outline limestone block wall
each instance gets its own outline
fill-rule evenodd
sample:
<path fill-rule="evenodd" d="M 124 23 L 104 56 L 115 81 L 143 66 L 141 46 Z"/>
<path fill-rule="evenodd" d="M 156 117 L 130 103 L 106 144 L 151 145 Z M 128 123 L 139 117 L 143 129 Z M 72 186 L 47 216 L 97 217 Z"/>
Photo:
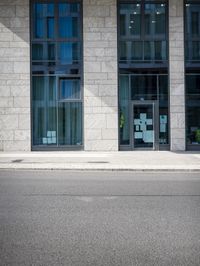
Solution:
<path fill-rule="evenodd" d="M 117 5 L 116 0 L 83 0 L 83 25 L 84 59 L 84 146 L 86 151 L 114 151 L 118 150 L 118 99 L 117 93 L 118 89 L 117 58 Z"/>
<path fill-rule="evenodd" d="M 29 24 L 29 1 L 25 0 L 1 0 L 0 3 L 0 150 L 7 151 L 26 151 L 31 149 L 30 124 L 30 69 Z"/>
<path fill-rule="evenodd" d="M 185 150 L 186 141 L 185 140 L 185 99 L 184 64 L 184 29 L 183 6 L 184 0 L 169 0 L 169 49 L 170 71 L 170 114 L 171 126 L 170 124 L 171 132 L 171 151 L 180 151 Z"/>

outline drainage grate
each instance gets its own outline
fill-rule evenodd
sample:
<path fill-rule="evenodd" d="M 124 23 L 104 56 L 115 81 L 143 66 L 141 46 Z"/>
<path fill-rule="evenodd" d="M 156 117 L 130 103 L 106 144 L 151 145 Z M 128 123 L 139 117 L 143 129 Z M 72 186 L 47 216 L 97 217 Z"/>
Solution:
<path fill-rule="evenodd" d="M 20 159 L 15 159 L 17 160 L 13 160 L 10 162 L 15 163 L 20 163 L 24 160 Z"/>

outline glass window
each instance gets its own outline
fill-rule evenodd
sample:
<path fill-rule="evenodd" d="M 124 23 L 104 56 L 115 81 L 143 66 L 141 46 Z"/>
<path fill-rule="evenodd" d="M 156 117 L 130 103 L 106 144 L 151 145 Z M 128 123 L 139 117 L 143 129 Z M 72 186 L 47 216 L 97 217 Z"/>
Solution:
<path fill-rule="evenodd" d="M 37 38 L 54 38 L 54 26 L 55 28 L 54 21 L 54 4 L 50 3 L 52 4 L 35 3 L 34 6 L 34 11 L 35 18 L 34 16 L 35 21 L 34 26 L 34 37 Z"/>
<path fill-rule="evenodd" d="M 141 6 L 138 2 L 138 4 L 120 4 L 120 35 L 123 36 L 140 36 L 141 30 L 140 25 L 141 27 L 141 20 L 140 22 L 141 16 L 141 12 L 140 10 Z"/>
<path fill-rule="evenodd" d="M 146 63 L 144 64 L 153 63 L 166 63 L 167 59 L 167 45 L 166 22 L 166 5 L 164 0 L 163 3 L 157 4 L 148 1 L 148 3 L 144 0 L 136 4 L 128 3 L 124 3 L 119 5 L 119 19 L 120 41 L 120 63 Z"/>
<path fill-rule="evenodd" d="M 149 4 L 145 4 L 145 35 L 146 35 L 161 37 L 165 36 L 166 32 L 165 11 L 165 4 L 157 4 L 147 3 Z"/>
<path fill-rule="evenodd" d="M 135 75 L 131 76 L 131 99 L 134 100 L 156 100 L 157 98 L 157 76 L 155 75 Z"/>
<path fill-rule="evenodd" d="M 191 3 L 187 3 L 185 8 L 186 12 L 185 15 L 186 15 L 185 40 L 186 38 L 185 45 L 185 54 L 186 62 L 194 63 L 198 63 L 199 65 L 200 57 L 200 3 L 195 3 L 197 4 Z"/>
<path fill-rule="evenodd" d="M 32 23 L 33 27 L 32 32 L 32 96 L 32 118 L 33 146 L 54 147 L 73 145 L 79 146 L 82 145 L 82 99 L 81 84 L 82 66 L 81 49 L 82 43 L 80 39 L 81 22 L 80 19 L 80 3 L 64 1 L 60 2 L 55 0 L 46 0 L 44 4 L 39 0 L 32 0 Z"/>
<path fill-rule="evenodd" d="M 59 98 L 64 100 L 65 99 L 80 99 L 80 82 L 79 80 L 63 79 L 64 78 L 60 79 L 60 87 Z"/>
<path fill-rule="evenodd" d="M 59 132 L 59 138 L 58 136 L 59 141 L 59 145 L 75 145 L 79 146 L 82 145 L 82 111 L 81 113 L 82 107 L 82 103 L 71 103 L 67 102 L 69 103 L 59 103 L 58 110 L 58 116 L 59 122 L 58 120 Z"/>
<path fill-rule="evenodd" d="M 186 76 L 186 111 L 187 131 L 187 143 L 190 144 L 199 145 L 200 143 L 200 92 L 200 75 L 198 74 L 189 74 L 187 75 Z"/>
<path fill-rule="evenodd" d="M 75 42 L 71 42 L 65 43 L 67 42 L 60 42 L 58 46 L 58 58 L 61 64 L 77 64 L 79 62 L 80 58 L 80 47 L 79 43 Z"/>
<path fill-rule="evenodd" d="M 120 144 L 123 145 L 129 145 L 130 143 L 129 121 L 129 75 L 120 75 L 119 82 L 119 103 L 120 107 L 119 116 L 119 120 L 120 138 Z"/>

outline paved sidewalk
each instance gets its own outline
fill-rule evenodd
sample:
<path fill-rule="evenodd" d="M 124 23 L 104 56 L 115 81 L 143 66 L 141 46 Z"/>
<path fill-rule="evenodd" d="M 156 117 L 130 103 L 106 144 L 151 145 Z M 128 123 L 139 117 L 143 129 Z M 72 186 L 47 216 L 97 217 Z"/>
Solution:
<path fill-rule="evenodd" d="M 83 151 L 79 152 L 74 152 L 64 151 L 62 152 L 14 152 L 10 153 L 2 152 L 0 154 L 0 169 L 33 169 L 77 170 L 120 171 L 173 171 L 180 172 L 195 171 L 200 173 L 200 152 L 186 152 L 178 153 L 167 151 L 145 151 L 113 152 L 87 152 Z"/>

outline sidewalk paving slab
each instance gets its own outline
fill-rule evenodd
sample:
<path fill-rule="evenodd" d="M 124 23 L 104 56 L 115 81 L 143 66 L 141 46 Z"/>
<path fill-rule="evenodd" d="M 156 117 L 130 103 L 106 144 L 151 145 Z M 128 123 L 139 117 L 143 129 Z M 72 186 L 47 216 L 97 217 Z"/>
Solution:
<path fill-rule="evenodd" d="M 27 170 L 29 169 L 34 170 L 41 169 L 57 170 L 98 171 L 159 171 L 194 172 L 200 172 L 200 152 L 181 152 L 159 151 L 133 151 L 123 152 L 125 151 L 117 152 L 91 152 L 79 151 L 75 152 L 64 151 L 60 152 L 0 152 L 0 170 L 7 169 L 23 169 Z"/>

